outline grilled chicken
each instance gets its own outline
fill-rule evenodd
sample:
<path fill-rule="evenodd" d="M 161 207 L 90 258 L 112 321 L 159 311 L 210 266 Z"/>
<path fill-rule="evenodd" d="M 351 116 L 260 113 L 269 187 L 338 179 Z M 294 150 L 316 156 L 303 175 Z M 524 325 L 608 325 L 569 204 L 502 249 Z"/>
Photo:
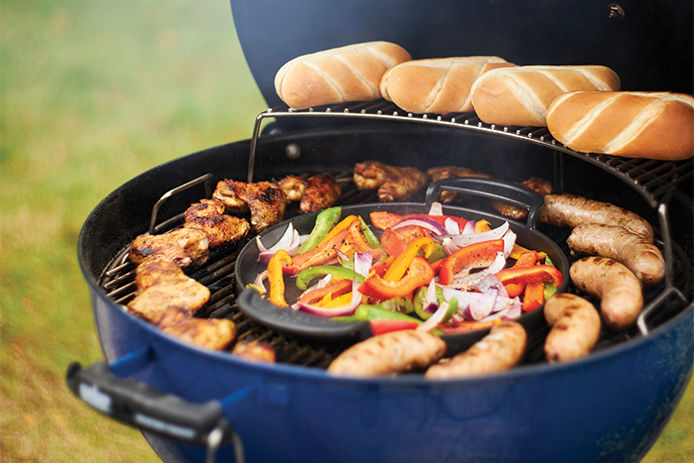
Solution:
<path fill-rule="evenodd" d="M 176 264 L 170 261 L 162 259 L 150 258 L 137 266 L 135 272 L 135 283 L 138 289 L 137 293 L 140 294 L 141 292 L 154 285 L 166 282 L 187 280 L 189 277 Z"/>
<path fill-rule="evenodd" d="M 427 176 L 421 171 L 413 167 L 402 167 L 392 166 L 376 161 L 367 161 L 355 164 L 353 178 L 356 185 L 360 190 L 378 189 L 378 196 L 380 201 L 389 201 L 404 200 L 409 198 L 424 188 L 428 182 Z"/>
<path fill-rule="evenodd" d="M 191 317 L 185 310 L 177 309 L 170 309 L 165 311 L 158 321 L 157 326 L 163 331 L 185 341 L 204 347 L 217 350 L 221 350 L 227 347 L 234 339 L 237 333 L 236 325 L 231 320 L 213 318 L 209 319 L 197 318 Z"/>
<path fill-rule="evenodd" d="M 182 268 L 191 265 L 202 265 L 207 261 L 208 257 L 209 242 L 207 233 L 198 229 L 184 227 L 175 229 L 165 233 L 156 235 L 146 234 L 140 235 L 133 240 L 129 252 L 129 259 L 137 265 L 148 259 L 154 259 L 167 260 Z"/>
<path fill-rule="evenodd" d="M 239 212 L 244 209 L 239 209 L 243 203 L 250 210 L 251 218 L 251 226 L 257 233 L 282 220 L 286 206 L 286 195 L 278 185 L 265 181 L 250 183 L 231 180 L 223 180 L 218 183 L 213 197 L 222 201 L 228 211 Z"/>
<path fill-rule="evenodd" d="M 232 350 L 232 354 L 239 356 L 247 360 L 273 363 L 276 361 L 276 354 L 274 349 L 269 344 L 256 341 L 247 341 L 238 341 Z"/>
<path fill-rule="evenodd" d="M 128 310 L 132 313 L 151 322 L 156 324 L 168 309 L 181 309 L 192 315 L 207 303 L 211 294 L 206 286 L 189 277 L 185 276 L 180 279 L 169 279 L 150 286 L 143 290 L 133 299 L 127 305 Z"/>
<path fill-rule="evenodd" d="M 205 232 L 207 235 L 210 247 L 216 247 L 226 243 L 234 242 L 246 235 L 250 229 L 250 225 L 246 219 L 232 216 L 224 214 L 225 206 L 223 202 L 217 199 L 202 199 L 200 202 L 192 204 L 184 213 L 184 218 L 185 222 L 184 227 L 192 229 L 199 229 Z"/>
<path fill-rule="evenodd" d="M 288 200 L 293 202 L 300 201 L 302 197 L 307 186 L 307 180 L 299 176 L 293 175 L 288 175 L 280 180 L 278 184 L 285 194 Z"/>
<path fill-rule="evenodd" d="M 317 211 L 333 206 L 338 200 L 341 194 L 341 188 L 332 176 L 325 174 L 317 174 L 306 178 L 307 185 L 300 201 L 300 210 L 305 213 Z"/>

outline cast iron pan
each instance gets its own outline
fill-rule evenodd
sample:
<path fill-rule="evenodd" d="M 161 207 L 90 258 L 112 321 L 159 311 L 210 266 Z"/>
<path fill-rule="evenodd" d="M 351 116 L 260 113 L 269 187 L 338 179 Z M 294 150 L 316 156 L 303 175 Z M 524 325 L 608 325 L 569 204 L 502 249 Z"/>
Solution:
<path fill-rule="evenodd" d="M 529 213 L 525 224 L 491 213 L 455 206 L 443 208 L 444 214 L 462 217 L 469 220 L 487 219 L 494 228 L 508 221 L 511 230 L 517 234 L 517 243 L 527 248 L 546 252 L 565 278 L 558 292 L 564 291 L 568 282 L 568 260 L 556 243 L 535 229 L 538 212 L 544 201 L 541 195 L 520 185 L 482 178 L 463 177 L 447 179 L 432 183 L 427 190 L 424 203 L 404 202 L 380 203 L 367 203 L 342 207 L 342 217 L 352 214 L 359 215 L 370 225 L 369 214 L 374 211 L 386 210 L 398 214 L 427 213 L 433 202 L 438 200 L 442 191 L 450 191 L 492 199 L 498 199 L 527 209 Z M 339 322 L 287 308 L 279 308 L 251 289 L 246 289 L 246 285 L 253 282 L 258 274 L 266 269 L 266 264 L 259 262 L 256 240 L 249 241 L 241 251 L 236 262 L 236 280 L 240 294 L 238 301 L 240 310 L 252 319 L 281 333 L 307 340 L 312 340 L 327 343 L 353 343 L 374 335 L 368 322 Z M 309 234 L 315 224 L 316 212 L 278 223 L 260 234 L 261 241 L 267 248 L 277 242 L 290 222 L 300 234 Z M 465 333 L 444 335 L 442 339 L 446 342 L 449 354 L 461 351 L 488 333 L 488 328 Z M 518 320 L 529 331 L 534 331 L 544 324 L 543 306 L 524 314 Z M 285 276 L 286 301 L 294 301 L 300 292 L 294 283 L 293 278 Z"/>

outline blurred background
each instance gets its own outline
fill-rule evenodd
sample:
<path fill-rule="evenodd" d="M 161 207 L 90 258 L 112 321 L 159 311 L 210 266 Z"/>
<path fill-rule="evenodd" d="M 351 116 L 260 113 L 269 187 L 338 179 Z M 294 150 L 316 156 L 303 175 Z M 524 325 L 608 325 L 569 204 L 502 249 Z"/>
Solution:
<path fill-rule="evenodd" d="M 106 195 L 137 174 L 166 161 L 205 148 L 250 137 L 255 116 L 266 106 L 251 76 L 236 37 L 229 5 L 226 1 L 154 0 L 1 0 L 0 5 L 0 462 L 153 462 L 160 461 L 138 432 L 103 417 L 72 396 L 63 380 L 67 366 L 73 361 L 89 364 L 103 359 L 92 317 L 88 291 L 77 262 L 76 247 L 79 232 L 88 214 Z M 694 462 L 694 382 L 690 386 L 668 425 L 644 462 Z"/>

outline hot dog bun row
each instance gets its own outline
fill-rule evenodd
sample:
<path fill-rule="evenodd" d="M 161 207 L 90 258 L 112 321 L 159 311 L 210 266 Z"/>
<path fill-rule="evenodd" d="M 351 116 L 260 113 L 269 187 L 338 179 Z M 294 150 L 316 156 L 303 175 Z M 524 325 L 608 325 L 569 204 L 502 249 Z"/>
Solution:
<path fill-rule="evenodd" d="M 275 86 L 278 96 L 289 106 L 298 109 L 321 105 L 383 98 L 412 113 L 445 113 L 474 111 L 483 122 L 504 126 L 523 126 L 546 127 L 557 140 L 575 151 L 664 160 L 679 160 L 694 157 L 694 98 L 690 95 L 661 92 L 634 92 L 620 91 L 620 79 L 616 72 L 608 67 L 599 65 L 551 66 L 518 66 L 496 56 L 474 56 L 413 60 L 409 52 L 399 45 L 389 42 L 377 41 L 344 46 L 297 57 L 283 65 L 276 74 Z"/>

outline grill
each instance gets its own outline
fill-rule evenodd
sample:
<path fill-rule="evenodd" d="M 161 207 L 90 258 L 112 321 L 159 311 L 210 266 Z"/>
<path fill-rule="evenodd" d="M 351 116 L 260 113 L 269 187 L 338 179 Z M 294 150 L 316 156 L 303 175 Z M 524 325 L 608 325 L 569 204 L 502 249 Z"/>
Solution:
<path fill-rule="evenodd" d="M 606 3 L 597 1 L 439 2 L 436 7 L 413 0 L 374 2 L 322 2 L 314 0 L 246 2 L 231 1 L 232 15 L 248 66 L 270 108 L 257 115 L 251 139 L 205 149 L 146 171 L 109 194 L 87 218 L 78 241 L 79 262 L 92 293 L 92 309 L 106 361 L 85 368 L 73 363 L 66 377 L 76 395 L 103 414 L 142 430 L 153 449 L 166 462 L 212 461 L 216 451 L 220 461 L 394 461 L 636 461 L 644 455 L 661 432 L 692 376 L 694 309 L 693 271 L 694 235 L 692 228 L 694 164 L 689 161 L 667 162 L 578 153 L 557 142 L 545 128 L 492 126 L 479 120 L 474 113 L 409 114 L 383 100 L 294 110 L 280 104 L 272 81 L 280 65 L 301 54 L 357 42 L 385 40 L 400 44 L 415 57 L 496 55 L 518 64 L 605 64 L 618 72 L 625 90 L 692 92 L 692 4 L 684 1 Z M 162 233 L 181 224 L 184 209 L 210 194 L 217 180 L 277 180 L 286 175 L 333 174 L 343 186 L 342 206 L 376 202 L 375 194 L 356 190 L 351 180 L 354 163 L 367 160 L 424 168 L 448 165 L 467 167 L 506 182 L 520 182 L 534 175 L 551 181 L 556 191 L 610 202 L 641 215 L 652 224 L 667 266 L 664 282 L 644 290 L 645 307 L 635 327 L 619 333 L 604 328 L 594 352 L 578 361 L 548 365 L 542 345 L 549 328 L 542 326 L 530 331 L 525 363 L 505 373 L 459 380 L 431 381 L 416 372 L 395 377 L 339 378 L 323 370 L 344 347 L 286 336 L 248 318 L 239 309 L 234 270 L 245 240 L 212 251 L 207 264 L 186 272 L 211 290 L 210 301 L 195 316 L 231 319 L 237 326 L 238 340 L 255 339 L 269 343 L 277 353 L 277 364 L 251 363 L 227 351 L 209 351 L 181 341 L 132 316 L 123 308 L 134 294 L 134 267 L 127 259 L 128 245 L 141 232 Z M 538 230 L 556 242 L 573 261 L 565 242 L 570 230 L 539 223 Z M 297 206 L 289 206 L 285 219 L 299 214 Z"/>
<path fill-rule="evenodd" d="M 471 113 L 459 113 L 435 116 L 404 113 L 390 103 L 381 101 L 346 105 L 329 106 L 299 111 L 284 107 L 268 109 L 257 117 L 250 145 L 247 177 L 249 182 L 254 180 L 255 157 L 263 121 L 268 118 L 278 119 L 304 117 L 322 120 L 329 118 L 346 118 L 360 120 L 395 121 L 408 124 L 430 124 L 504 137 L 549 148 L 554 152 L 554 184 L 561 187 L 565 173 L 562 155 L 567 154 L 583 160 L 619 178 L 636 191 L 650 207 L 658 207 L 661 240 L 656 242 L 663 251 L 670 269 L 663 284 L 645 288 L 645 307 L 636 327 L 623 332 L 614 332 L 603 328 L 600 341 L 595 350 L 601 350 L 641 335 L 647 335 L 650 330 L 671 317 L 684 307 L 691 289 L 692 272 L 690 262 L 684 250 L 670 239 L 670 228 L 664 201 L 668 201 L 678 185 L 693 177 L 692 162 L 661 162 L 645 159 L 631 159 L 578 153 L 556 142 L 545 128 L 499 127 L 481 122 Z M 243 240 L 212 252 L 210 260 L 206 265 L 191 272 L 190 276 L 207 286 L 211 292 L 210 302 L 195 316 L 231 319 L 240 331 L 237 340 L 257 340 L 269 343 L 276 350 L 278 361 L 302 366 L 324 368 L 341 350 L 341 346 L 328 347 L 290 338 L 247 318 L 238 308 L 234 280 L 234 265 L 239 251 L 247 241 Z M 116 303 L 125 305 L 134 295 L 134 265 L 128 261 L 128 245 L 114 257 L 105 269 L 99 283 Z M 149 233 L 160 233 L 182 223 L 182 212 L 158 224 L 158 213 L 168 200 L 200 185 L 204 185 L 206 197 L 211 197 L 211 186 L 218 180 L 209 173 L 165 192 L 152 209 Z M 351 179 L 350 171 L 335 174 L 343 192 L 338 204 L 346 205 L 377 201 L 375 192 L 357 190 Z M 550 328 L 544 326 L 529 334 L 529 345 L 527 363 L 545 362 L 543 342 Z M 545 225 L 540 229 L 561 246 L 564 253 L 570 255 L 570 250 L 565 243 L 569 230 Z M 294 204 L 288 208 L 286 216 L 291 217 L 299 214 L 298 207 Z M 286 151 L 290 158 L 297 147 L 291 144 Z M 577 289 L 570 285 L 569 291 L 577 293 Z"/>

